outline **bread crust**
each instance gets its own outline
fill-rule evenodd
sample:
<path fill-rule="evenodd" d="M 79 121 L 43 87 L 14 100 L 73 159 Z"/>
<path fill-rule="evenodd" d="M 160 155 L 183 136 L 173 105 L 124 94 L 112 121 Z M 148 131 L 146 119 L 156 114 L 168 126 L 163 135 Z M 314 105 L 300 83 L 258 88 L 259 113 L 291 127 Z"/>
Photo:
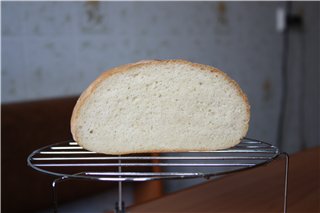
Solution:
<path fill-rule="evenodd" d="M 246 132 L 245 130 L 241 138 L 245 137 L 249 127 L 250 113 L 250 107 L 247 96 L 242 90 L 239 85 L 224 72 L 212 66 L 195 63 L 180 59 L 175 59 L 171 60 L 144 60 L 129 64 L 123 65 L 109 69 L 102 73 L 96 80 L 92 82 L 89 86 L 80 96 L 73 110 L 70 123 L 71 131 L 74 140 L 78 142 L 81 146 L 81 141 L 78 140 L 77 135 L 77 121 L 81 108 L 86 101 L 95 90 L 100 84 L 102 82 L 107 78 L 119 73 L 130 71 L 131 69 L 146 66 L 150 66 L 164 64 L 177 64 L 188 65 L 199 69 L 203 71 L 208 71 L 212 73 L 218 73 L 224 77 L 224 79 L 234 86 L 234 87 L 245 103 L 246 107 L 246 118 L 247 116 L 246 125 Z M 163 150 L 154 150 L 151 152 L 160 152 Z M 174 151 L 187 151 L 182 149 L 177 150 L 171 150 Z M 122 152 L 118 154 L 123 154 Z"/>

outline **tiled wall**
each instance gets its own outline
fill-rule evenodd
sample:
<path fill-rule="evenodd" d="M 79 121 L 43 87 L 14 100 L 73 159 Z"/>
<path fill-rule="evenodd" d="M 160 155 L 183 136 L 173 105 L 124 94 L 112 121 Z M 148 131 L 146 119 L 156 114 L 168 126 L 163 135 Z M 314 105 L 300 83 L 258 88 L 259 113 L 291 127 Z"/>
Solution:
<path fill-rule="evenodd" d="M 279 87 L 281 48 L 281 35 L 275 31 L 275 8 L 282 3 L 253 3 L 185 2 L 117 2 L 3 2 L 2 7 L 2 102 L 4 103 L 78 94 L 103 71 L 111 67 L 144 59 L 168 59 L 181 58 L 218 67 L 226 72 L 233 78 L 238 81 L 249 97 L 252 108 L 253 117 L 256 121 L 255 126 L 264 125 L 258 121 L 263 121 L 265 117 L 272 122 L 276 120 L 279 97 L 278 93 Z M 255 132 L 260 138 L 274 139 L 274 131 L 264 128 L 258 128 Z"/>

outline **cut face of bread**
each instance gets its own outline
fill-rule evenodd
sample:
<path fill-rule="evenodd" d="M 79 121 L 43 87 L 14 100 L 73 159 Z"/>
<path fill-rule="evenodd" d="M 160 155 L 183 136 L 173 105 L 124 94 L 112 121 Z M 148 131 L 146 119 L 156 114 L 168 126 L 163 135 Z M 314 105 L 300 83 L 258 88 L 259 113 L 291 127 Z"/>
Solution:
<path fill-rule="evenodd" d="M 204 151 L 223 149 L 237 145 L 247 132 L 250 114 L 247 98 L 235 81 L 231 80 L 225 73 L 207 65 L 196 64 L 182 60 L 152 61 L 154 60 L 121 66 L 110 70 L 104 73 L 89 86 L 80 97 L 74 109 L 71 121 L 71 130 L 74 138 L 82 147 L 95 152 L 109 154 L 119 154 L 157 152 Z"/>

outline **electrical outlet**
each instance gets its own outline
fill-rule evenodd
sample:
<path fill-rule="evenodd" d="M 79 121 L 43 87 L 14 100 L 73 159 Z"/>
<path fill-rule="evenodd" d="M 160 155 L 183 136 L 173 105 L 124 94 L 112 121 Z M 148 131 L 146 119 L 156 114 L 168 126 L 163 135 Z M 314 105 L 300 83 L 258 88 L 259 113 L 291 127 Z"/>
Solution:
<path fill-rule="evenodd" d="M 276 14 L 276 28 L 277 32 L 281 32 L 280 33 L 284 32 L 287 26 L 286 27 L 287 23 L 286 18 L 287 17 L 287 13 L 285 9 L 281 7 L 279 7 L 278 9 L 277 7 Z"/>
<path fill-rule="evenodd" d="M 279 7 L 276 11 L 276 28 L 277 32 L 282 33 L 286 30 L 293 29 L 293 28 L 296 30 L 301 30 L 303 26 L 303 18 L 302 14 L 292 14 L 284 8 L 283 7 Z"/>

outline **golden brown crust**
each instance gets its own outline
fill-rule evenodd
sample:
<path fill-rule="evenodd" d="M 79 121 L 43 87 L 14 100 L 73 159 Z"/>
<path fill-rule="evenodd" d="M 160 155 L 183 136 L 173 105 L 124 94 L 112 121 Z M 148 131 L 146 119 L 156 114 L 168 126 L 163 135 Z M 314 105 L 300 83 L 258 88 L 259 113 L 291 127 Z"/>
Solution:
<path fill-rule="evenodd" d="M 231 83 L 245 102 L 247 114 L 247 126 L 243 136 L 241 137 L 243 138 L 247 132 L 249 127 L 250 113 L 250 106 L 246 95 L 235 81 L 230 78 L 227 74 L 216 68 L 208 65 L 199 64 L 180 59 L 175 59 L 173 60 L 144 60 L 133 63 L 120 66 L 110 69 L 101 74 L 95 81 L 91 83 L 89 87 L 82 93 L 77 102 L 74 108 L 71 119 L 71 132 L 73 137 L 75 141 L 79 142 L 77 139 L 76 127 L 79 111 L 86 100 L 93 92 L 99 85 L 102 82 L 107 78 L 115 74 L 124 72 L 129 71 L 133 68 L 136 68 L 144 66 L 149 66 L 163 64 L 182 64 L 189 65 L 193 67 L 199 68 L 200 70 L 214 72 L 221 74 L 224 78 L 226 80 Z M 178 151 L 184 151 L 182 150 L 175 150 Z"/>

